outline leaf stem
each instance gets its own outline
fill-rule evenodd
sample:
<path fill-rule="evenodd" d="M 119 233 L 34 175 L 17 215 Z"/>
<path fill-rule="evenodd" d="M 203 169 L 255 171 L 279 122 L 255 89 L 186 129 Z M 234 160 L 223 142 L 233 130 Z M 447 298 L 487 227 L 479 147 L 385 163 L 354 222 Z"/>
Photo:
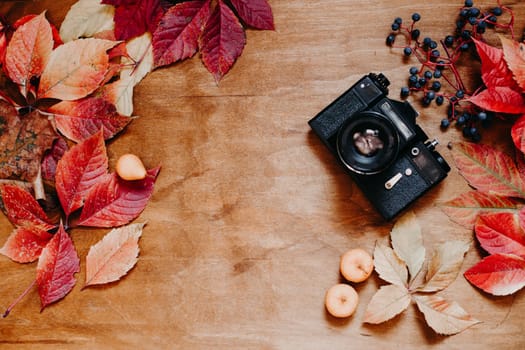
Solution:
<path fill-rule="evenodd" d="M 4 318 L 6 318 L 10 313 L 15 306 L 29 293 L 36 283 L 36 278 L 25 291 L 16 299 L 10 304 L 2 316 Z"/>

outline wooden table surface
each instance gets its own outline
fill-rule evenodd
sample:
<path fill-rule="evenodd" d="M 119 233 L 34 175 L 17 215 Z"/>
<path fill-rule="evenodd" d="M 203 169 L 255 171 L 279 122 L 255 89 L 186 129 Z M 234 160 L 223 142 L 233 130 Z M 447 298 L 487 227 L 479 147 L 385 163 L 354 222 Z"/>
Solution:
<path fill-rule="evenodd" d="M 415 2 L 406 0 L 270 0 L 275 16 L 276 31 L 247 31 L 247 47 L 231 72 L 217 86 L 198 58 L 152 72 L 135 90 L 135 114 L 139 116 L 108 148 L 112 168 L 118 156 L 129 151 L 138 154 L 148 167 L 163 164 L 153 196 L 138 222 L 148 221 L 140 241 L 141 252 L 137 266 L 121 281 L 107 286 L 80 290 L 85 278 L 84 259 L 90 246 L 99 240 L 108 230 L 74 229 L 71 234 L 82 261 L 77 286 L 64 299 L 41 312 L 36 288 L 17 306 L 9 317 L 0 320 L 0 349 L 76 348 L 81 349 L 366 349 L 525 349 L 525 292 L 505 297 L 490 297 L 471 286 L 461 275 L 442 295 L 456 301 L 481 323 L 453 337 L 438 336 L 425 325 L 422 315 L 413 304 L 406 312 L 385 324 L 373 326 L 361 324 L 368 301 L 383 282 L 376 276 L 357 286 L 361 301 L 354 317 L 341 321 L 328 315 L 322 303 L 326 289 L 341 280 L 338 269 L 340 254 L 353 247 L 361 247 L 371 252 L 376 241 L 386 241 L 393 223 L 383 221 L 309 128 L 307 121 L 367 72 L 384 72 L 392 82 L 391 97 L 396 98 L 414 61 L 404 61 L 401 53 L 384 46 L 393 17 L 409 18 L 415 10 L 423 16 L 419 26 L 425 34 L 439 39 L 452 31 L 461 0 L 432 0 Z M 452 239 L 473 239 L 472 232 L 449 221 L 436 204 L 469 189 L 454 168 L 447 179 L 411 207 L 423 225 L 424 241 L 426 246 Z M 34 280 L 35 264 L 19 265 L 0 255 L 0 308 L 5 307 Z M 47 18 L 59 26 L 73 0 L 2 1 L 0 10 L 10 18 L 47 9 Z M 438 127 L 444 108 L 423 108 L 417 99 L 410 99 L 421 113 L 418 121 L 429 134 L 440 139 L 439 151 L 452 163 L 449 151 L 444 145 L 461 137 L 454 129 L 443 134 Z M 525 27 L 525 1 L 503 1 L 514 7 L 518 33 Z M 508 129 L 502 128 L 483 140 L 488 143 L 509 144 Z M 480 250 L 473 244 L 462 267 L 462 273 L 480 259 Z M 13 228 L 2 214 L 0 218 L 0 242 L 4 242 Z M 486 8 L 496 1 L 475 1 Z"/>

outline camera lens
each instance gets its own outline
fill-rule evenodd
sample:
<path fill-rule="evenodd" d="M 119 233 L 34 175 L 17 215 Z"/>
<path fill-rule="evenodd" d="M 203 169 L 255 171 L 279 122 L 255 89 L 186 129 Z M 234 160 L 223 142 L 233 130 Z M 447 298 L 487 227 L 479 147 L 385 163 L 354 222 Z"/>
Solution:
<path fill-rule="evenodd" d="M 390 165 L 397 157 L 399 143 L 398 136 L 395 127 L 389 119 L 379 113 L 368 111 L 355 114 L 345 122 L 339 131 L 337 138 L 337 152 L 340 159 L 351 171 L 362 174 L 374 174 L 382 171 Z"/>

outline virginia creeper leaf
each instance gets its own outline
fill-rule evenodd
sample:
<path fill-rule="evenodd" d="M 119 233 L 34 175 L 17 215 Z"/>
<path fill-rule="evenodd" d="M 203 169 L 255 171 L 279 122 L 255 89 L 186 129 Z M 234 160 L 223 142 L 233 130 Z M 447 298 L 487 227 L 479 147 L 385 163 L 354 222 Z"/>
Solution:
<path fill-rule="evenodd" d="M 470 244 L 462 241 L 446 241 L 438 246 L 435 250 L 428 266 L 425 283 L 424 287 L 418 288 L 418 291 L 427 292 L 434 292 L 442 290 L 448 287 L 456 278 L 459 273 L 465 255 L 469 248 Z"/>
<path fill-rule="evenodd" d="M 27 263 L 32 262 L 38 259 L 43 249 L 53 236 L 53 235 L 36 225 L 32 226 L 27 226 L 17 227 L 8 238 L 4 245 L 0 250 L 0 254 L 4 255 L 16 262 L 23 263 Z"/>
<path fill-rule="evenodd" d="M 143 34 L 147 32 L 153 33 L 158 24 L 158 23 L 164 12 L 161 2 L 161 0 L 102 0 L 102 4 L 114 5 L 116 7 L 114 16 L 115 28 L 115 35 L 118 40 L 127 40 Z"/>
<path fill-rule="evenodd" d="M 122 277 L 136 264 L 139 252 L 138 241 L 142 233 L 143 223 L 136 223 L 111 230 L 101 241 L 91 247 L 86 258 L 86 278 L 85 287 L 92 285 L 103 284 L 119 280 Z"/>
<path fill-rule="evenodd" d="M 179 3 L 172 7 L 165 13 L 153 35 L 152 41 L 155 67 L 164 66 L 193 56 L 198 51 L 198 40 L 204 26 L 210 15 L 210 0 L 203 1 L 199 0 Z"/>
<path fill-rule="evenodd" d="M 103 82 L 109 67 L 109 60 L 107 51 L 116 45 L 116 42 L 99 39 L 89 38 L 72 41 L 60 46 L 52 52 L 49 61 L 42 74 L 38 91 L 38 98 L 54 98 L 64 100 L 75 100 L 86 96 L 98 88 Z"/>
<path fill-rule="evenodd" d="M 16 30 L 23 25 L 37 17 L 38 15 L 34 14 L 30 14 L 22 17 L 15 21 L 12 26 L 13 29 Z M 51 27 L 53 41 L 54 41 L 53 45 L 53 49 L 63 44 L 63 42 L 58 31 L 55 26 L 51 23 L 48 22 Z"/>
<path fill-rule="evenodd" d="M 216 82 L 219 82 L 224 75 L 229 71 L 242 52 L 246 41 L 244 30 L 241 24 L 231 9 L 225 4 L 223 0 L 219 1 L 208 21 L 200 38 L 199 45 L 202 56 L 202 60 L 207 69 L 214 75 Z"/>
<path fill-rule="evenodd" d="M 471 186 L 482 192 L 503 196 L 516 197 L 525 198 L 525 185 L 521 178 L 514 161 L 507 155 L 486 145 L 470 143 L 456 143 L 453 148 L 453 154 L 454 160 L 461 174 Z"/>
<path fill-rule="evenodd" d="M 464 273 L 465 278 L 472 284 L 490 294 L 500 296 L 513 294 L 525 286 L 525 259 L 512 254 L 499 254 L 489 255 Z"/>
<path fill-rule="evenodd" d="M 41 115 L 38 111 L 34 111 L 24 116 L 19 116 L 16 110 L 12 106 L 0 99 L 0 179 L 18 179 L 30 182 L 34 182 L 39 174 L 42 157 L 45 151 L 51 147 L 57 135 L 51 126 L 47 118 Z"/>
<path fill-rule="evenodd" d="M 446 213 L 451 220 L 469 229 L 473 227 L 479 214 L 489 212 L 496 212 L 507 211 L 516 212 L 522 205 L 520 202 L 512 198 L 485 193 L 477 191 L 469 191 L 449 201 L 440 204 L 441 209 Z"/>
<path fill-rule="evenodd" d="M 499 86 L 512 88 L 514 90 L 518 90 L 518 86 L 513 78 L 512 73 L 509 69 L 504 59 L 503 50 L 490 45 L 482 41 L 473 38 L 477 51 L 482 63 L 481 68 L 482 79 L 486 87 L 490 89 Z"/>
<path fill-rule="evenodd" d="M 511 136 L 515 146 L 518 149 L 523 153 L 525 153 L 525 114 L 524 114 L 516 120 L 511 129 Z"/>
<path fill-rule="evenodd" d="M 11 223 L 16 226 L 34 226 L 46 231 L 54 228 L 55 226 L 48 218 L 46 214 L 38 202 L 30 193 L 18 186 L 14 185 L 4 185 L 0 187 L 4 207 L 7 213 L 7 216 Z"/>
<path fill-rule="evenodd" d="M 37 266 L 37 275 L 36 279 L 42 307 L 42 311 L 48 305 L 61 299 L 70 292 L 76 282 L 74 274 L 80 271 L 80 262 L 72 241 L 62 225 L 61 224 L 58 231 L 53 237 L 42 251 Z"/>
<path fill-rule="evenodd" d="M 91 37 L 95 34 L 104 31 L 114 29 L 114 7 L 109 5 L 103 5 L 100 0 L 79 0 L 74 4 L 73 4 L 63 20 L 60 29 L 60 34 L 65 43 L 82 37 Z"/>
<path fill-rule="evenodd" d="M 519 43 L 513 40 L 500 36 L 501 41 L 504 54 L 505 60 L 513 74 L 514 78 L 521 88 L 523 90 L 525 90 L 525 47 L 524 43 Z"/>
<path fill-rule="evenodd" d="M 54 142 L 50 150 L 46 151 L 43 158 L 41 167 L 42 179 L 50 181 L 54 183 L 55 179 L 56 170 L 57 164 L 60 159 L 68 149 L 67 142 L 62 137 L 58 137 Z"/>
<path fill-rule="evenodd" d="M 23 96 L 27 96 L 31 78 L 40 76 L 49 60 L 53 47 L 53 37 L 51 27 L 49 23 L 45 17 L 45 13 L 42 13 L 20 27 L 15 31 L 7 47 L 5 63 L 5 68 L 8 75 L 11 80 L 18 85 Z"/>
<path fill-rule="evenodd" d="M 475 226 L 475 230 L 476 236 L 482 247 L 488 252 L 492 254 L 501 253 L 513 254 L 525 258 L 525 232 L 520 224 L 520 220 L 517 214 L 513 213 L 492 213 L 490 214 L 483 214 L 479 216 Z"/>
<path fill-rule="evenodd" d="M 153 191 L 153 187 L 160 168 L 157 167 L 148 171 L 145 179 L 136 181 L 126 181 L 121 179 L 115 173 L 106 175 L 102 180 L 92 187 L 87 197 L 79 219 L 79 225 L 95 227 L 112 227 L 124 225 L 130 222 L 137 217 L 144 209 Z"/>
<path fill-rule="evenodd" d="M 235 9 L 242 20 L 249 26 L 257 29 L 268 30 L 274 30 L 274 25 L 273 16 L 271 8 L 267 0 L 231 0 L 231 3 Z"/>
<path fill-rule="evenodd" d="M 105 140 L 110 139 L 123 129 L 132 119 L 118 114 L 115 106 L 104 99 L 99 97 L 87 97 L 83 99 L 74 101 L 63 101 L 49 108 L 48 112 L 53 113 L 56 127 L 65 136 L 69 139 L 78 143 L 95 134 L 102 128 Z"/>
<path fill-rule="evenodd" d="M 391 319 L 402 312 L 410 305 L 411 297 L 407 289 L 398 285 L 387 285 L 381 287 L 372 298 L 369 303 L 366 310 L 363 323 L 378 324 Z"/>
<path fill-rule="evenodd" d="M 393 248 L 398 257 L 402 259 L 406 263 L 411 279 L 413 279 L 419 272 L 425 259 L 426 251 L 423 242 L 421 228 L 414 213 L 409 211 L 397 220 L 390 234 Z"/>
<path fill-rule="evenodd" d="M 419 309 L 423 314 L 427 323 L 437 334 L 450 335 L 456 334 L 480 322 L 470 315 L 455 302 L 449 302 L 439 296 L 433 295 L 416 295 L 414 298 Z"/>
<path fill-rule="evenodd" d="M 388 282 L 398 286 L 407 288 L 408 284 L 408 273 L 406 265 L 397 255 L 394 250 L 389 247 L 380 244 L 376 244 L 374 251 L 374 267 L 380 278 Z"/>
<path fill-rule="evenodd" d="M 74 146 L 68 151 L 64 155 L 58 162 L 56 173 L 56 188 L 59 199 L 64 211 L 67 216 L 82 206 L 87 195 L 91 188 L 97 184 L 108 171 L 108 161 L 104 139 L 102 130 L 96 134 Z"/>
<path fill-rule="evenodd" d="M 467 100 L 482 109 L 495 112 L 509 114 L 521 114 L 525 113 L 525 100 L 522 93 L 506 86 L 498 86 L 486 89 L 468 98 Z"/>

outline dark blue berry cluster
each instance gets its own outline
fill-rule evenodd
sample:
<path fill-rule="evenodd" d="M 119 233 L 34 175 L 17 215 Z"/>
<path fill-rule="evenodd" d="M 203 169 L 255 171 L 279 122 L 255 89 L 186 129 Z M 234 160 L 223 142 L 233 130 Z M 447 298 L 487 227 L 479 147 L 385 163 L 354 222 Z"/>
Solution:
<path fill-rule="evenodd" d="M 415 93 L 422 94 L 422 104 L 427 107 L 433 103 L 439 106 L 448 103 L 447 117 L 441 120 L 441 128 L 446 129 L 454 123 L 461 130 L 464 136 L 474 141 L 479 141 L 481 137 L 479 130 L 479 126 L 486 126 L 493 118 L 493 114 L 482 110 L 468 102 L 468 98 L 475 92 L 469 90 L 462 80 L 458 66 L 460 57 L 466 53 L 473 52 L 474 43 L 473 39 L 481 40 L 488 29 L 497 28 L 501 30 L 513 30 L 514 16 L 511 9 L 500 4 L 501 0 L 497 0 L 495 6 L 487 10 L 475 7 L 473 0 L 465 0 L 459 11 L 453 34 L 447 35 L 442 40 L 435 40 L 430 37 L 422 36 L 420 29 L 416 28 L 417 22 L 421 21 L 421 15 L 414 12 L 407 24 L 399 17 L 395 18 L 391 26 L 392 31 L 387 37 L 386 42 L 389 46 L 403 49 L 403 53 L 407 58 L 415 56 L 421 65 L 409 68 L 408 86 L 402 87 L 400 93 L 403 98 Z M 402 45 L 396 47 L 396 40 L 399 35 L 406 37 Z M 505 14 L 504 19 L 500 18 Z"/>

